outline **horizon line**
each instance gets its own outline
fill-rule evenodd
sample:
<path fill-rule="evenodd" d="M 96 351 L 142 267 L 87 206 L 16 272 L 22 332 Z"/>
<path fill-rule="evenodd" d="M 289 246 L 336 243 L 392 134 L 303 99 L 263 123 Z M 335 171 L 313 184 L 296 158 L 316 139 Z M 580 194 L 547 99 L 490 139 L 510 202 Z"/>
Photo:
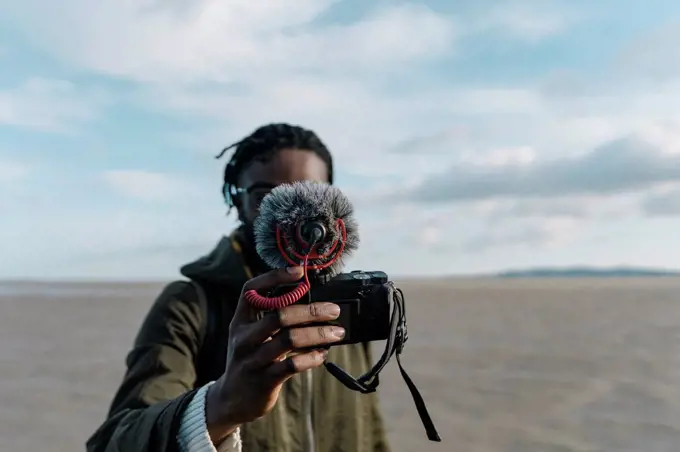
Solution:
<path fill-rule="evenodd" d="M 591 273 L 595 276 L 610 277 L 620 276 L 624 277 L 632 273 L 632 276 L 680 276 L 680 269 L 663 267 L 651 267 L 628 265 L 604 266 L 572 265 L 570 266 L 540 266 L 475 273 L 456 273 L 437 275 L 410 275 L 404 274 L 392 276 L 389 279 L 398 280 L 414 280 L 477 279 L 519 277 L 524 276 L 531 278 L 568 276 L 569 272 L 582 273 L 576 277 Z M 170 276 L 163 278 L 139 278 L 133 277 L 108 279 L 104 278 L 76 277 L 64 277 L 52 278 L 30 277 L 8 278 L 0 277 L 0 284 L 48 284 L 52 283 L 93 284 L 162 284 L 177 279 L 188 279 L 180 274 L 174 278 Z M 621 275 L 615 275 L 618 271 Z"/>

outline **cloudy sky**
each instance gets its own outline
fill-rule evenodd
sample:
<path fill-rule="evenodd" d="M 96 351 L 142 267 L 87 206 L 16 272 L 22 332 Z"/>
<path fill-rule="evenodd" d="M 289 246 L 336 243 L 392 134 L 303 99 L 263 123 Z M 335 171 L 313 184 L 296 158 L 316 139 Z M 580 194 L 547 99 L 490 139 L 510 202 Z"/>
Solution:
<path fill-rule="evenodd" d="M 553 0 L 463 1 L 267 0 L 63 0 L 59 2 L 0 0 L 0 278 L 172 278 L 180 264 L 208 252 L 221 235 L 235 227 L 219 195 L 222 166 L 212 155 L 265 122 L 286 121 L 312 128 L 325 140 L 336 156 L 339 186 L 355 201 L 362 232 L 362 248 L 350 263 L 353 268 L 382 269 L 394 275 L 464 274 L 527 266 L 584 264 L 680 267 L 680 3 L 669 0 Z"/>

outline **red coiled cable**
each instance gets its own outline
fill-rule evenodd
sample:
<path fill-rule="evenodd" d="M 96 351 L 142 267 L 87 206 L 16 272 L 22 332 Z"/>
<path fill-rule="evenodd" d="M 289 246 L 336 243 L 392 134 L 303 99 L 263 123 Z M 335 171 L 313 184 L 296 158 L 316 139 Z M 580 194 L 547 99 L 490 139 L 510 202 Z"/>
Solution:
<path fill-rule="evenodd" d="M 255 290 L 248 290 L 244 295 L 249 304 L 261 310 L 270 310 L 279 309 L 293 304 L 307 294 L 311 287 L 308 279 L 307 270 L 308 257 L 305 257 L 303 268 L 304 272 L 304 281 L 293 290 L 289 292 L 276 297 L 266 297 L 261 295 Z"/>
<path fill-rule="evenodd" d="M 310 291 L 310 285 L 307 283 L 302 283 L 291 292 L 272 298 L 263 296 L 259 294 L 254 290 L 250 290 L 245 293 L 245 297 L 249 304 L 258 309 L 265 310 L 273 310 L 282 308 L 294 304 Z"/>
<path fill-rule="evenodd" d="M 276 297 L 266 297 L 258 293 L 253 289 L 245 292 L 244 297 L 249 304 L 258 309 L 263 310 L 272 310 L 279 309 L 294 304 L 310 291 L 311 285 L 308 278 L 309 260 L 310 256 L 319 257 L 325 257 L 337 248 L 338 244 L 337 241 L 328 253 L 322 256 L 318 256 L 314 251 L 315 246 L 310 249 L 307 255 L 303 256 L 303 263 L 304 281 L 293 290 L 289 292 Z M 337 225 L 341 232 L 342 238 L 338 252 L 326 264 L 310 267 L 312 268 L 326 268 L 336 261 L 342 253 L 346 239 L 346 232 L 343 221 L 339 218 Z M 278 227 L 276 233 L 278 246 L 284 256 L 291 264 L 295 264 L 283 251 L 284 249 L 281 231 Z M 300 256 L 294 252 L 296 257 Z"/>

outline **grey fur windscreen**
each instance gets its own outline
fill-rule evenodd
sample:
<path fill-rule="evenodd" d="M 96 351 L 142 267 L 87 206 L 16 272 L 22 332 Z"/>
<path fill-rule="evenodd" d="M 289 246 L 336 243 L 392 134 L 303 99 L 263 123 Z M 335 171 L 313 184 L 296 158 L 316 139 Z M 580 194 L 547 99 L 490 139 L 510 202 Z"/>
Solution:
<path fill-rule="evenodd" d="M 343 220 L 347 234 L 347 238 L 342 255 L 330 266 L 321 272 L 333 276 L 342 272 L 344 261 L 359 246 L 358 224 L 353 217 L 354 209 L 351 203 L 341 190 L 327 183 L 306 181 L 289 184 L 283 184 L 273 189 L 261 202 L 259 214 L 254 224 L 254 230 L 257 254 L 272 268 L 282 268 L 290 265 L 281 254 L 277 245 L 276 232 L 278 226 L 287 244 L 286 253 L 295 260 L 291 251 L 302 255 L 306 254 L 305 250 L 296 248 L 296 229 L 298 225 L 307 221 L 320 221 L 326 228 L 327 236 L 317 249 L 319 256 L 327 253 L 336 241 L 341 242 L 342 236 L 336 225 L 338 218 Z M 309 259 L 309 265 L 317 265 L 325 263 L 325 259 Z"/>

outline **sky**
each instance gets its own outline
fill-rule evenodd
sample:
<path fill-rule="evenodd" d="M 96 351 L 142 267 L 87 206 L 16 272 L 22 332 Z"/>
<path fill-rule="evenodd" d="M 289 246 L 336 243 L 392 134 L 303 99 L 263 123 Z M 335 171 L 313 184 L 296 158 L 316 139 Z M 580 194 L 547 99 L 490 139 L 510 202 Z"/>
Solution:
<path fill-rule="evenodd" d="M 631 265 L 680 268 L 680 27 L 680 3 L 669 0 L 553 0 L 463 1 L 267 0 L 63 0 L 59 2 L 0 0 L 0 279 L 160 279 L 177 277 L 179 266 L 205 254 L 237 224 L 234 215 L 228 216 L 220 193 L 223 162 L 212 158 L 223 148 L 268 122 L 287 122 L 313 129 L 334 153 L 337 184 L 356 206 L 362 245 L 346 269 L 383 270 L 392 275 L 430 276 L 483 273 L 512 268 L 581 265 Z"/>

